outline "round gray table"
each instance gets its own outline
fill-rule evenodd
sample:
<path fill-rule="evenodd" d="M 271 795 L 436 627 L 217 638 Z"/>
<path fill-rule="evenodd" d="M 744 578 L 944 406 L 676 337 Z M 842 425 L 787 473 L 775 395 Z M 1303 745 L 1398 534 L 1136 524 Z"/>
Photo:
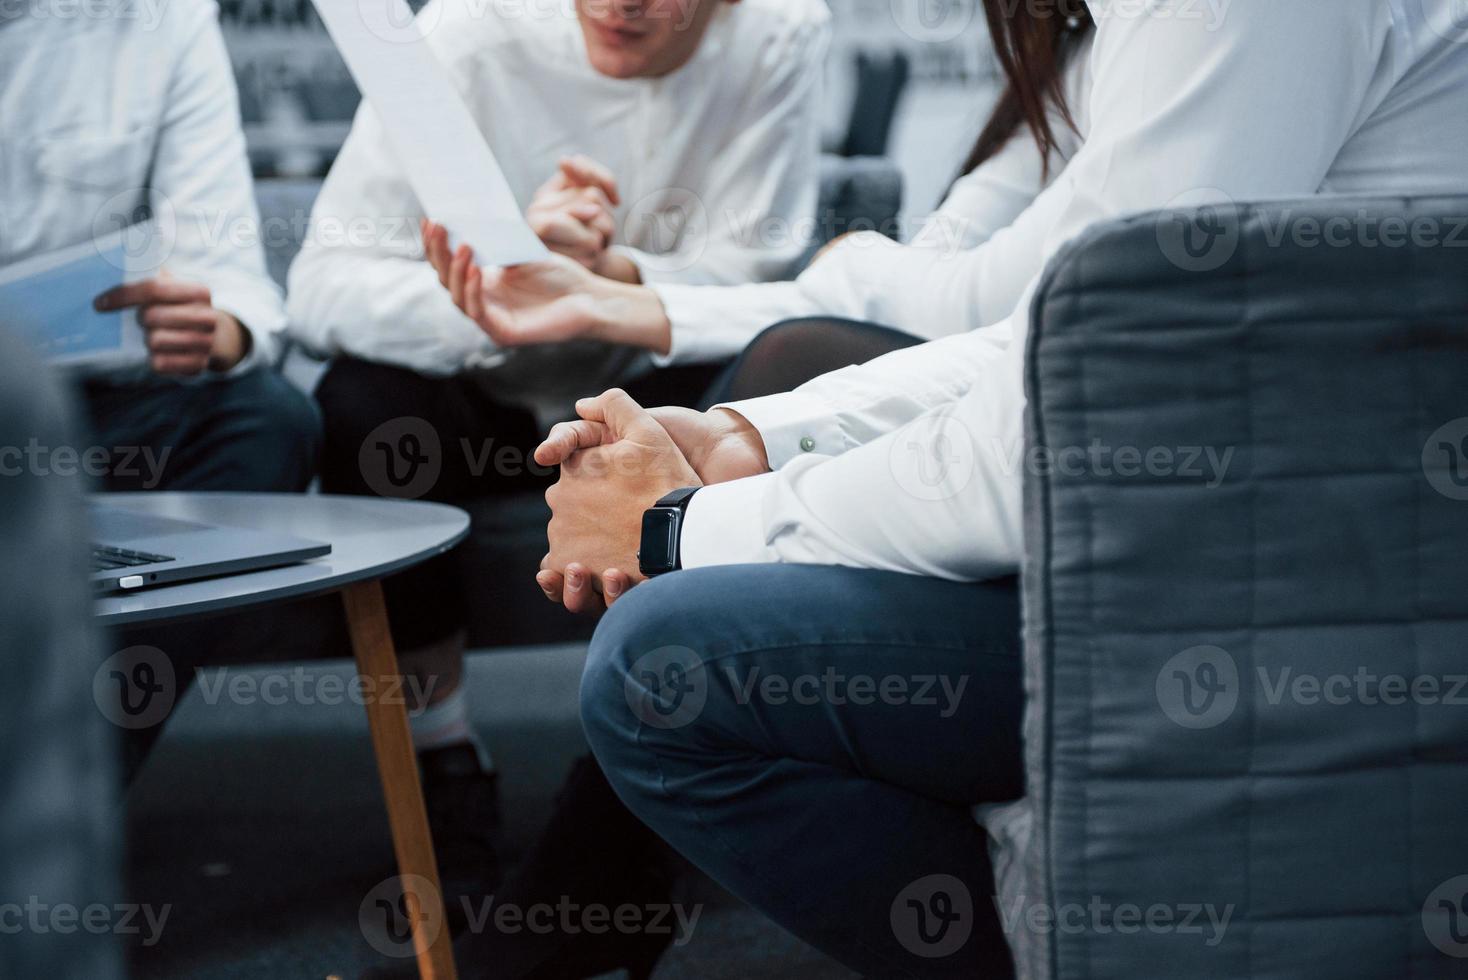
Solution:
<path fill-rule="evenodd" d="M 133 493 L 101 495 L 94 499 L 110 507 L 225 526 L 282 532 L 331 544 L 332 554 L 300 564 L 104 597 L 95 603 L 96 617 L 106 626 L 131 626 L 215 615 L 333 592 L 342 593 L 357 668 L 366 690 L 401 693 L 400 673 L 380 584 L 382 578 L 444 553 L 466 537 L 470 518 L 461 510 L 440 504 L 355 497 L 254 494 Z M 455 980 L 449 932 L 445 927 L 439 879 L 403 697 L 364 698 L 421 976 L 426 980 Z"/>
<path fill-rule="evenodd" d="M 127 626 L 205 616 L 341 590 L 348 585 L 377 580 L 446 552 L 468 535 L 469 517 L 462 510 L 439 504 L 357 497 L 256 494 L 166 493 L 101 494 L 93 499 L 109 507 L 226 526 L 277 531 L 331 544 L 332 554 L 305 563 L 281 568 L 102 597 L 95 605 L 97 617 L 107 626 Z"/>

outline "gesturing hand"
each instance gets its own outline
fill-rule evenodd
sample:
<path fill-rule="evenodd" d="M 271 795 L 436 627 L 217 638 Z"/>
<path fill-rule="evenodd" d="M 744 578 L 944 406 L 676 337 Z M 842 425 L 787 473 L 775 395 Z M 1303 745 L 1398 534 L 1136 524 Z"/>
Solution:
<path fill-rule="evenodd" d="M 593 611 L 642 580 L 637 561 L 643 512 L 673 489 L 702 485 L 698 476 L 661 424 L 622 390 L 614 389 L 578 405 L 586 424 L 600 428 L 596 442 L 562 460 L 560 480 L 545 493 L 553 515 L 548 530 L 550 548 L 537 579 L 552 601 L 562 601 L 574 612 Z"/>
<path fill-rule="evenodd" d="M 98 311 L 116 311 L 137 306 L 139 324 L 143 331 L 152 369 L 160 375 L 197 376 L 206 370 L 227 371 L 240 362 L 250 349 L 250 335 L 234 317 L 213 307 L 209 289 L 205 285 L 177 280 L 164 275 L 119 286 L 103 293 L 93 301 Z"/>
<path fill-rule="evenodd" d="M 587 156 L 562 158 L 557 173 L 538 189 L 526 213 L 527 222 L 548 248 L 578 262 L 590 270 L 599 273 L 606 251 L 615 237 L 616 227 L 613 209 L 620 204 L 620 196 L 614 176 L 604 167 Z"/>
<path fill-rule="evenodd" d="M 474 253 L 466 244 L 451 253 L 446 228 L 425 220 L 422 225 L 425 254 L 456 306 L 472 320 L 500 347 L 563 342 L 583 338 L 640 347 L 665 354 L 671 342 L 671 326 L 657 294 L 648 288 L 597 275 L 567 257 L 555 254 L 548 260 L 506 268 L 482 269 L 474 264 Z"/>
<path fill-rule="evenodd" d="M 456 306 L 480 327 L 499 347 L 512 347 L 571 340 L 588 335 L 597 326 L 597 308 L 593 294 L 598 278 L 576 262 L 558 255 L 546 261 L 505 268 L 484 270 L 475 265 L 473 250 L 465 244 L 450 254 L 446 229 L 425 221 L 423 225 L 425 252 Z"/>

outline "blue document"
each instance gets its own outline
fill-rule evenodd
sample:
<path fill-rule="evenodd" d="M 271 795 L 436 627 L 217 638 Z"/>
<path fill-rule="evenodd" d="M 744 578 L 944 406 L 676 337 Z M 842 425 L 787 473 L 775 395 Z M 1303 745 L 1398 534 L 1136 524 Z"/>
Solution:
<path fill-rule="evenodd" d="M 139 277 L 138 258 L 129 253 L 128 242 L 137 240 L 137 227 L 65 249 L 39 256 L 0 269 L 0 326 L 27 340 L 42 358 L 54 364 L 123 364 L 144 359 L 143 339 L 133 309 L 100 314 L 91 305 L 98 294 Z"/>

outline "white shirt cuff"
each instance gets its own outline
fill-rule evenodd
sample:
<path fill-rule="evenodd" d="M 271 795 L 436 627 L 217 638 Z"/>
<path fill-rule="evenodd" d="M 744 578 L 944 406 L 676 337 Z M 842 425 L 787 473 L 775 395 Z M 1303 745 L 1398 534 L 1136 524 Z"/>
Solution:
<path fill-rule="evenodd" d="M 262 329 L 256 328 L 249 318 L 250 314 L 238 311 L 247 304 L 225 303 L 217 303 L 216 308 L 228 313 L 240 322 L 242 330 L 249 336 L 250 349 L 240 362 L 227 372 L 231 376 L 247 373 L 258 368 L 274 369 L 281 353 L 280 332 L 276 330 Z M 257 318 L 254 323 L 261 322 Z"/>
<path fill-rule="evenodd" d="M 838 456 L 853 447 L 842 431 L 838 418 L 827 403 L 818 397 L 799 391 L 795 391 L 714 406 L 736 412 L 742 416 L 761 434 L 771 469 L 778 471 L 794 459 L 809 455 Z"/>
<path fill-rule="evenodd" d="M 776 554 L 766 544 L 764 521 L 764 501 L 777 476 L 773 472 L 759 476 L 703 487 L 693 497 L 684 516 L 679 547 L 682 567 L 686 569 L 723 565 L 776 563 Z"/>
<path fill-rule="evenodd" d="M 281 339 L 286 324 L 284 310 L 272 288 L 262 284 L 237 282 L 231 277 L 223 277 L 216 273 L 211 281 L 202 274 L 196 278 L 209 284 L 212 304 L 217 309 L 228 313 L 236 319 L 250 337 L 251 349 L 242 361 L 231 370 L 230 374 L 244 373 L 259 367 L 273 368 L 281 353 Z"/>
<path fill-rule="evenodd" d="M 661 368 L 676 363 L 698 359 L 700 337 L 707 336 L 709 331 L 703 328 L 702 319 L 708 315 L 707 287 L 694 286 L 645 279 L 644 282 L 661 300 L 670 324 L 670 345 L 667 354 L 652 353 L 653 364 Z"/>

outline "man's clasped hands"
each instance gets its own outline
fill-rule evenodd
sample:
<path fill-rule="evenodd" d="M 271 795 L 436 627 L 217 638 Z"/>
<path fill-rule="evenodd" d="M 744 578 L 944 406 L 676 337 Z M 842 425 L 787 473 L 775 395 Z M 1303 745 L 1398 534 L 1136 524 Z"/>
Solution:
<path fill-rule="evenodd" d="M 619 388 L 576 403 L 579 419 L 556 424 L 534 454 L 540 465 L 561 467 L 559 480 L 545 494 L 553 515 L 548 530 L 550 551 L 543 560 L 536 580 L 549 599 L 576 613 L 599 613 L 643 580 L 637 560 L 643 512 L 672 490 L 730 481 L 768 471 L 765 448 L 757 431 L 740 414 L 723 408 L 704 413 L 680 408 L 645 409 Z"/>

